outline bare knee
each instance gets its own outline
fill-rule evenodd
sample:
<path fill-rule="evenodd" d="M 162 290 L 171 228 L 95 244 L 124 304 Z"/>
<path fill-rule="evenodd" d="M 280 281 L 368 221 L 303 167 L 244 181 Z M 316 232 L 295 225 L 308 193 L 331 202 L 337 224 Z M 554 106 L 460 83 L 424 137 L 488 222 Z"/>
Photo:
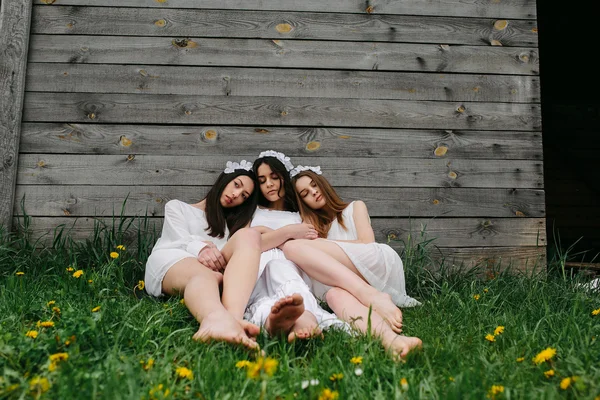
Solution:
<path fill-rule="evenodd" d="M 261 239 L 261 234 L 257 230 L 250 228 L 242 228 L 236 232 L 233 236 L 238 242 L 236 243 L 241 243 L 246 246 L 250 246 L 254 248 L 260 249 Z"/>
<path fill-rule="evenodd" d="M 337 304 L 339 304 L 343 302 L 344 298 L 347 294 L 347 291 L 338 287 L 332 287 L 326 292 L 325 297 L 326 302 L 333 308 Z"/>
<path fill-rule="evenodd" d="M 293 260 L 296 255 L 305 251 L 307 243 L 307 240 L 301 239 L 296 239 L 294 240 L 290 240 L 286 242 L 282 245 L 280 247 L 287 259 Z"/>

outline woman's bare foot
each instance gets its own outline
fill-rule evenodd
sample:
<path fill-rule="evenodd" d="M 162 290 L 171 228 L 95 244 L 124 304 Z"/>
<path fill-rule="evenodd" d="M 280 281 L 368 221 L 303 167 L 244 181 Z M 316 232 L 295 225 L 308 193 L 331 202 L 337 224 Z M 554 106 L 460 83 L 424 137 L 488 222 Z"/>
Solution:
<path fill-rule="evenodd" d="M 288 342 L 292 342 L 296 339 L 306 339 L 317 336 L 322 335 L 322 332 L 318 325 L 316 318 L 311 312 L 305 311 L 295 322 L 288 336 Z"/>
<path fill-rule="evenodd" d="M 390 295 L 386 293 L 379 292 L 370 298 L 370 299 L 373 310 L 378 313 L 394 332 L 399 333 L 402 331 L 402 312 L 393 302 Z M 365 306 L 370 307 L 366 303 Z"/>
<path fill-rule="evenodd" d="M 390 332 L 382 335 L 382 341 L 384 346 L 387 350 L 391 352 L 393 357 L 403 359 L 413 349 L 422 347 L 422 342 L 419 338 L 415 337 L 411 337 L 393 334 L 394 333 Z"/>
<path fill-rule="evenodd" d="M 202 320 L 199 330 L 193 335 L 192 339 L 208 343 L 212 341 L 222 341 L 237 344 L 241 344 L 250 349 L 254 349 L 259 346 L 254 340 L 247 336 L 243 326 L 228 312 L 224 310 L 222 311 L 216 311 L 209 314 Z"/>
<path fill-rule="evenodd" d="M 265 323 L 265 328 L 270 336 L 274 336 L 283 333 L 287 334 L 294 325 L 298 319 L 304 312 L 304 298 L 299 294 L 295 292 L 292 296 L 288 296 L 278 300 L 273 306 L 269 315 Z"/>
<path fill-rule="evenodd" d="M 244 320 L 240 320 L 239 322 L 246 333 L 249 337 L 253 338 L 257 336 L 260 332 L 260 327 L 254 324 Z"/>

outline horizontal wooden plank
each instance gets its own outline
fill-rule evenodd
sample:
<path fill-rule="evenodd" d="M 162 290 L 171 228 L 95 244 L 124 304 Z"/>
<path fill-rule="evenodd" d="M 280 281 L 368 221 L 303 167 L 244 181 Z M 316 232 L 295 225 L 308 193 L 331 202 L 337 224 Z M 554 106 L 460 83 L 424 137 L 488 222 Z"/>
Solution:
<path fill-rule="evenodd" d="M 259 154 L 267 146 L 278 149 L 291 157 L 311 155 L 320 157 L 329 156 L 362 157 L 369 155 L 379 157 L 412 158 L 525 159 L 542 160 L 542 132 L 421 130 L 300 127 L 196 126 L 128 125 L 37 123 L 23 123 L 20 151 L 26 153 L 131 154 L 178 155 L 221 155 L 229 157 L 246 156 L 250 154 Z"/>
<path fill-rule="evenodd" d="M 106 7 L 146 7 L 169 8 L 202 9 L 251 10 L 265 11 L 270 10 L 348 13 L 365 13 L 373 15 L 382 14 L 435 15 L 444 15 L 478 17 L 494 17 L 528 19 L 535 19 L 536 13 L 536 5 L 534 0 L 508 0 L 483 2 L 479 0 L 444 0 L 436 1 L 435 6 L 425 0 L 405 0 L 401 1 L 379 0 L 371 0 L 367 3 L 363 0 L 340 0 L 325 2 L 318 0 L 305 0 L 301 1 L 291 0 L 176 0 L 161 1 L 143 0 L 105 0 L 101 2 L 94 0 L 57 0 L 52 2 L 52 6 L 72 5 Z M 34 0 L 34 4 L 47 6 L 48 0 Z"/>
<path fill-rule="evenodd" d="M 539 75 L 538 49 L 525 47 L 475 46 L 431 44 L 294 40 L 188 38 L 56 35 L 31 35 L 29 62 L 102 64 L 135 64 L 255 67 L 278 68 L 306 68 L 327 69 L 473 73 L 496 74 Z"/>
<path fill-rule="evenodd" d="M 433 252 L 435 247 L 479 247 L 530 246 L 545 246 L 546 239 L 545 232 L 545 220 L 532 218 L 511 218 L 489 219 L 467 218 L 442 218 L 422 219 L 416 218 L 394 219 L 377 219 L 373 218 L 372 223 L 377 242 L 387 243 L 388 238 L 396 238 L 389 243 L 397 248 L 402 248 L 410 233 L 414 240 L 431 239 L 430 246 Z M 88 238 L 93 229 L 95 218 L 54 217 L 36 217 L 31 219 L 31 233 L 33 237 L 39 237 L 43 235 L 51 236 L 54 229 L 61 226 L 68 228 L 76 239 L 83 239 Z M 162 222 L 162 218 L 151 218 L 149 222 L 160 232 Z M 112 227 L 113 218 L 99 218 L 99 220 Z M 424 238 L 419 235 L 424 230 Z M 116 214 L 118 219 L 118 209 Z"/>
<path fill-rule="evenodd" d="M 444 267 L 453 270 L 459 268 L 479 268 L 482 275 L 485 275 L 488 279 L 493 277 L 495 272 L 505 270 L 509 267 L 512 272 L 535 273 L 544 273 L 546 269 L 546 246 L 533 246 L 531 247 L 492 247 L 470 248 L 443 248 L 439 247 L 431 251 L 431 257 L 440 263 L 443 262 Z"/>
<path fill-rule="evenodd" d="M 97 93 L 127 93 L 244 96 L 303 97 L 380 99 L 504 102 L 540 103 L 539 77 L 525 76 L 446 74 L 364 71 L 342 71 L 246 68 L 150 66 L 87 64 L 63 64 L 29 63 L 27 71 L 26 90 L 40 92 Z"/>
<path fill-rule="evenodd" d="M 122 36 L 161 36 L 235 38 L 292 39 L 398 42 L 449 44 L 488 45 L 494 41 L 506 46 L 537 47 L 537 23 L 533 20 L 507 20 L 447 17 L 435 17 L 408 15 L 390 15 L 290 12 L 219 10 L 83 7 L 35 7 L 32 23 L 32 33 L 41 34 L 107 35 Z"/>
<path fill-rule="evenodd" d="M 543 185 L 542 162 L 519 160 L 509 160 L 415 159 L 324 157 L 295 157 L 291 161 L 297 165 L 320 165 L 333 186 L 402 187 L 470 187 L 493 188 L 524 188 L 541 189 Z M 212 185 L 217 176 L 221 172 L 228 157 L 218 156 L 186 156 L 108 155 L 82 155 L 22 154 L 19 159 L 17 184 L 62 185 L 104 185 L 127 186 L 165 185 L 184 186 Z M 253 160 L 256 155 L 248 155 L 246 159 Z"/>
<path fill-rule="evenodd" d="M 538 190 L 443 188 L 377 188 L 376 192 L 372 188 L 358 187 L 337 187 L 336 191 L 345 201 L 364 200 L 372 217 L 541 217 L 545 217 L 544 202 L 544 191 Z M 173 198 L 192 203 L 197 202 L 205 196 L 211 186 L 90 186 L 18 185 L 16 193 L 15 213 L 19 215 L 22 206 L 29 216 L 62 216 L 67 215 L 80 217 L 107 216 L 113 215 L 113 211 L 123 209 L 126 215 L 163 216 L 164 204 Z"/>
<path fill-rule="evenodd" d="M 24 101 L 23 122 L 79 122 L 112 123 L 232 124 L 255 125 L 371 127 L 376 128 L 457 129 L 516 130 L 533 131 L 541 129 L 540 104 L 389 100 L 300 98 L 221 96 L 153 95 L 127 94 L 47 93 L 27 92 Z"/>

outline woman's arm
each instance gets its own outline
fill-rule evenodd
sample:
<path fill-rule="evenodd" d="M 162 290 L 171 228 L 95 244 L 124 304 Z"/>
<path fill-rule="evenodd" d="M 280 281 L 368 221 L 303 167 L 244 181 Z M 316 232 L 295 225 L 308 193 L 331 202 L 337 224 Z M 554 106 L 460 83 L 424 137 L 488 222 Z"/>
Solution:
<path fill-rule="evenodd" d="M 357 232 L 358 239 L 355 241 L 358 243 L 371 243 L 375 242 L 375 236 L 372 228 L 370 219 L 366 205 L 363 201 L 355 201 L 354 204 L 353 217 L 355 225 Z"/>
<path fill-rule="evenodd" d="M 319 235 L 312 225 L 304 223 L 298 223 L 285 226 L 276 230 L 264 226 L 254 227 L 252 228 L 258 230 L 261 234 L 261 251 L 266 251 L 275 248 L 292 239 L 316 239 Z"/>

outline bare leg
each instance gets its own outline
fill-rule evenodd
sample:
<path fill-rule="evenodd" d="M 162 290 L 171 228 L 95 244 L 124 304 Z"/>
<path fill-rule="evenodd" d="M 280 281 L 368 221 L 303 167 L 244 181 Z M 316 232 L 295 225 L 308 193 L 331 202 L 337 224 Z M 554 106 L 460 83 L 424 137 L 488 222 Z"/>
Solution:
<path fill-rule="evenodd" d="M 221 251 L 227 263 L 224 273 L 223 285 L 222 302 L 223 306 L 237 319 L 241 321 L 249 299 L 256 282 L 257 277 L 261 251 L 260 242 L 260 233 L 252 229 L 245 228 L 236 232 L 229 240 Z"/>
<path fill-rule="evenodd" d="M 219 278 L 214 272 L 200 264 L 195 258 L 187 258 L 178 262 L 169 269 L 163 280 L 162 287 L 164 292 L 168 294 L 183 293 L 186 307 L 201 325 L 193 338 L 197 340 L 208 341 L 213 340 L 240 343 L 249 348 L 257 348 L 256 342 L 249 337 L 244 328 L 223 306 L 220 300 L 219 285 Z"/>
<path fill-rule="evenodd" d="M 402 314 L 400 310 L 392 301 L 390 295 L 381 292 L 371 286 L 364 280 L 350 260 L 339 246 L 334 243 L 323 240 L 293 240 L 285 243 L 282 247 L 286 258 L 296 264 L 314 279 L 327 285 L 339 287 L 346 290 L 360 301 L 366 307 L 372 306 L 390 326 L 397 333 L 401 332 L 402 324 Z"/>
<path fill-rule="evenodd" d="M 326 293 L 326 298 L 329 305 L 338 317 L 356 326 L 361 332 L 366 333 L 368 328 L 369 309 L 362 304 L 353 296 L 345 290 L 338 288 L 332 288 Z M 371 331 L 373 335 L 381 339 L 384 346 L 394 357 L 398 356 L 404 358 L 411 349 L 422 347 L 422 341 L 416 337 L 409 337 L 396 334 L 383 320 L 376 312 L 371 312 Z"/>

